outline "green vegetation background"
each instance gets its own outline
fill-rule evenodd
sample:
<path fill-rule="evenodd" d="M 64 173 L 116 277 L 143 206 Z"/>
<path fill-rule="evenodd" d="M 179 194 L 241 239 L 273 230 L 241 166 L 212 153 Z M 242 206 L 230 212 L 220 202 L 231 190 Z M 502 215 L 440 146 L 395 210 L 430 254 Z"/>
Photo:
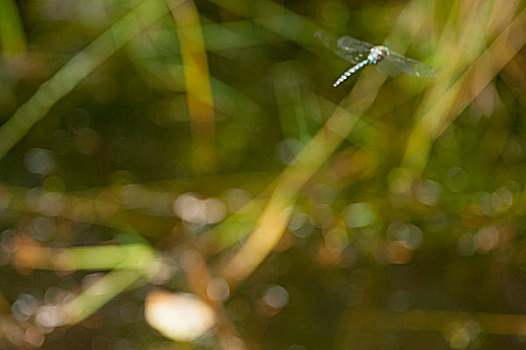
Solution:
<path fill-rule="evenodd" d="M 526 304 L 525 177 L 526 173 L 525 68 L 526 17 L 523 0 L 405 1 L 194 1 L 206 53 L 194 48 L 185 60 L 180 43 L 188 17 L 176 14 L 183 1 L 113 1 L 4 0 L 0 6 L 0 157 L 0 330 L 0 346 L 16 343 L 5 331 L 9 327 L 26 330 L 34 319 L 12 317 L 16 301 L 29 295 L 42 304 L 54 290 L 79 292 L 86 277 L 120 267 L 95 250 L 64 270 L 24 255 L 28 247 L 65 248 L 141 242 L 152 255 L 147 264 L 161 261 L 172 269 L 160 283 L 140 273 L 118 286 L 108 299 L 95 301 L 83 320 L 42 335 L 43 349 L 114 349 L 217 348 L 226 344 L 219 334 L 209 334 L 196 342 L 176 345 L 149 326 L 143 317 L 144 299 L 154 285 L 172 291 L 197 292 L 178 262 L 184 248 L 191 247 L 204 256 L 212 275 L 226 276 L 224 258 L 236 253 L 261 218 L 264 208 L 276 209 L 276 228 L 261 235 L 276 237 L 277 247 L 270 243 L 253 270 L 233 276 L 229 295 L 221 304 L 247 349 L 520 349 L 526 347 Z M 336 89 L 331 84 L 350 65 L 317 43 L 313 35 L 318 29 L 375 43 L 387 42 L 394 50 L 435 66 L 440 76 L 434 80 L 405 76 L 386 78 L 369 66 Z M 198 200 L 213 199 L 223 203 L 217 220 L 188 217 L 172 205 L 190 192 Z M 277 285 L 286 291 L 285 305 L 269 309 L 263 297 Z M 192 67 L 206 68 L 190 79 Z M 281 213 L 287 226 L 278 228 Z"/>

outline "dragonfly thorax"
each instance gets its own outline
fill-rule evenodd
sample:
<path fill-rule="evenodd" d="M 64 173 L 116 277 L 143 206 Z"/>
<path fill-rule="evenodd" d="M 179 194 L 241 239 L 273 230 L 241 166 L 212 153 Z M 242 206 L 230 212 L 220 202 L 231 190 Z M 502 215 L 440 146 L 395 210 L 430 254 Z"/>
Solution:
<path fill-rule="evenodd" d="M 378 63 L 384 59 L 385 57 L 389 56 L 391 52 L 389 48 L 385 46 L 379 45 L 371 48 L 369 54 L 367 58 L 369 62 L 374 64 Z"/>

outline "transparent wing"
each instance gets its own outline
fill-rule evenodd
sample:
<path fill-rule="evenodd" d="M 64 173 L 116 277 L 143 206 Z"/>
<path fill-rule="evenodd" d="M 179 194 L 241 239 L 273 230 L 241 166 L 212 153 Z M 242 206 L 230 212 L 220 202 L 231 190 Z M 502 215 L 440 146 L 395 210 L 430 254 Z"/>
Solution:
<path fill-rule="evenodd" d="M 422 62 L 417 61 L 403 56 L 395 52 L 390 52 L 392 53 L 379 63 L 377 67 L 379 71 L 386 75 L 393 76 L 399 75 L 400 73 L 404 73 L 419 77 L 426 78 L 436 78 L 438 74 L 435 69 L 431 66 Z"/>
<path fill-rule="evenodd" d="M 373 45 L 369 44 L 347 36 L 337 39 L 323 31 L 317 31 L 314 36 L 319 39 L 324 45 L 335 53 L 342 58 L 354 64 L 358 63 L 366 59 L 370 49 Z"/>
<path fill-rule="evenodd" d="M 344 50 L 348 52 L 353 52 L 357 51 L 362 52 L 367 52 L 368 54 L 369 50 L 375 45 L 358 40 L 349 36 L 343 36 L 338 39 L 338 46 Z"/>

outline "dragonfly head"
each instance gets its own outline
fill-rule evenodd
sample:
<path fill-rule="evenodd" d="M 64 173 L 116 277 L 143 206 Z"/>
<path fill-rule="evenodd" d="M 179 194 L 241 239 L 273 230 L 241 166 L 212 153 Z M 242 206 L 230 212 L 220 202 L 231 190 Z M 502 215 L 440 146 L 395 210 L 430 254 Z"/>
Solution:
<path fill-rule="evenodd" d="M 390 55 L 391 51 L 387 46 L 379 45 L 371 48 L 369 54 L 368 58 L 370 62 L 375 64 L 379 62 L 385 58 L 386 57 Z"/>

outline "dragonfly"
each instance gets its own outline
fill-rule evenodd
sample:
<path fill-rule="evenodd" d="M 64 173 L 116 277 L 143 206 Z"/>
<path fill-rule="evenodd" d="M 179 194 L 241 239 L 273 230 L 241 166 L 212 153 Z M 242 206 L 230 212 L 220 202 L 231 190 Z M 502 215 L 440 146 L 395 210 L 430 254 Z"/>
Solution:
<path fill-rule="evenodd" d="M 336 87 L 345 81 L 352 75 L 368 65 L 375 65 L 380 72 L 389 76 L 396 76 L 402 73 L 424 78 L 436 78 L 438 75 L 437 71 L 430 65 L 406 57 L 391 50 L 388 46 L 376 45 L 361 41 L 349 36 L 344 36 L 337 39 L 323 31 L 319 31 L 314 34 L 324 45 L 345 60 L 355 64 L 347 70 L 334 82 L 333 86 Z"/>

